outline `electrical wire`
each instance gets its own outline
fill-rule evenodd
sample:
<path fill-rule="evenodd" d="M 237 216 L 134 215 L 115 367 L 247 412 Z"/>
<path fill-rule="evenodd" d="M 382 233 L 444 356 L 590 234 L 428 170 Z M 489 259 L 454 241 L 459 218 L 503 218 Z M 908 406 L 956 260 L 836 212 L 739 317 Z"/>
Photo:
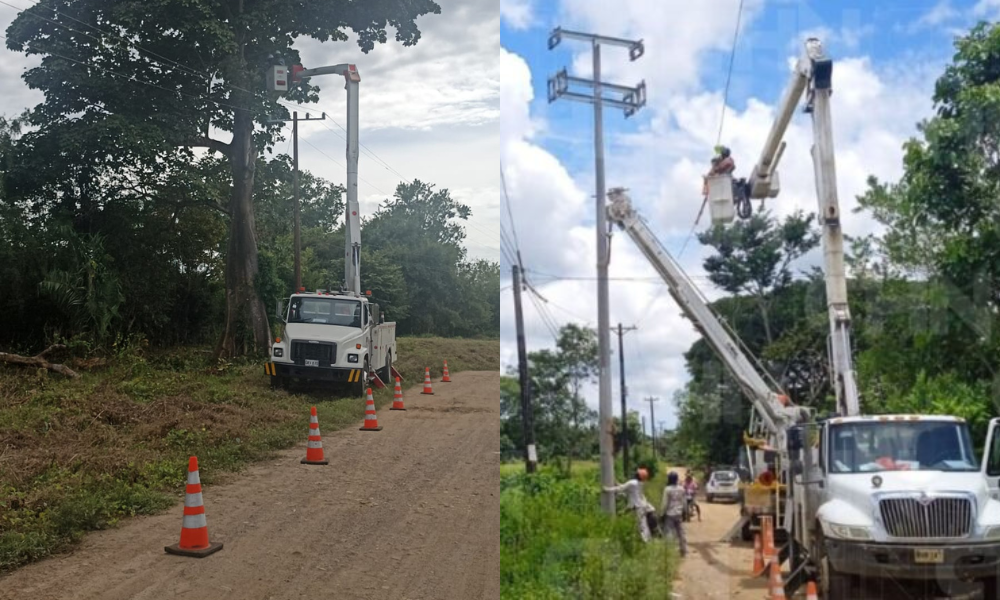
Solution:
<path fill-rule="evenodd" d="M 520 247 L 515 225 L 512 209 L 504 172 L 503 164 L 501 158 L 500 165 L 500 172 L 502 185 L 508 217 L 510 222 L 510 227 L 514 237 L 515 247 L 518 251 L 518 255 L 520 258 Z"/>
<path fill-rule="evenodd" d="M 716 145 L 718 145 L 721 141 L 728 97 L 736 50 L 742 15 L 743 10 L 744 0 L 740 0 L 738 10 L 736 24 L 734 31 L 731 53 L 726 81 L 724 91 L 719 127 Z"/>

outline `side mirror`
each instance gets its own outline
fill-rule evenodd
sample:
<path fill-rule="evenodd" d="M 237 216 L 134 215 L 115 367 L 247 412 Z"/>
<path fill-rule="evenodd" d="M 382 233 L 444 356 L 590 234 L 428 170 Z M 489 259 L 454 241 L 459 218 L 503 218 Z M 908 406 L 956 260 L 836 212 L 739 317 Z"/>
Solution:
<path fill-rule="evenodd" d="M 280 321 L 285 322 L 284 298 L 278 298 L 276 301 L 276 310 L 275 315 Z"/>
<path fill-rule="evenodd" d="M 381 317 L 380 312 L 380 308 L 378 304 L 370 304 L 370 309 L 372 321 L 373 323 L 378 324 L 381 322 L 380 317 Z"/>

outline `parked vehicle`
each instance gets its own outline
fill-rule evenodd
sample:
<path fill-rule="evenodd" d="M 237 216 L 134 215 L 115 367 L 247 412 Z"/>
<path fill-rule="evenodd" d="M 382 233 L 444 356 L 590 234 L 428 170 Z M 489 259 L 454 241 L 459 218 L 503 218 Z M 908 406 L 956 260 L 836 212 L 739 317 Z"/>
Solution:
<path fill-rule="evenodd" d="M 711 473 L 705 488 L 706 501 L 711 503 L 718 499 L 725 499 L 735 501 L 739 501 L 740 496 L 739 477 L 735 471 L 731 470 L 719 470 Z"/>

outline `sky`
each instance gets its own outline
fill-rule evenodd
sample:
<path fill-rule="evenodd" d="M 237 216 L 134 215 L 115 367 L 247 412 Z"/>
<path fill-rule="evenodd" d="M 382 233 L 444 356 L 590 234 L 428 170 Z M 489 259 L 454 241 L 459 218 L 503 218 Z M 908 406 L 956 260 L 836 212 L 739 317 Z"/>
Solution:
<path fill-rule="evenodd" d="M 689 239 L 701 201 L 701 179 L 718 138 L 732 149 L 738 176 L 746 176 L 759 155 L 804 39 L 816 35 L 834 61 L 832 111 L 838 188 L 844 231 L 853 237 L 881 231 L 869 214 L 853 210 L 869 176 L 892 182 L 902 175 L 902 144 L 918 134 L 917 123 L 933 115 L 933 85 L 954 54 L 954 38 L 981 20 L 1000 20 L 1000 0 L 921 0 L 867 1 L 743 0 L 710 0 L 696 2 L 676 0 L 500 0 L 500 157 L 511 209 L 501 211 L 502 232 L 520 251 L 529 282 L 543 299 L 525 294 L 526 343 L 530 351 L 554 346 L 554 330 L 569 322 L 596 327 L 594 159 L 592 106 L 563 99 L 548 103 L 547 79 L 564 67 L 578 77 L 592 77 L 590 45 L 565 39 L 552 51 L 546 44 L 554 27 L 645 42 L 645 55 L 631 63 L 625 48 L 602 47 L 602 76 L 605 81 L 630 86 L 646 81 L 648 105 L 628 120 L 618 111 L 604 109 L 604 134 L 607 187 L 628 187 L 634 204 L 662 242 L 709 298 L 719 297 L 700 264 L 707 255 L 696 239 Z M 672 398 L 688 379 L 682 355 L 698 337 L 648 263 L 619 231 L 611 239 L 611 323 L 639 327 L 624 336 L 628 408 L 648 416 L 647 396 L 659 397 L 655 417 L 669 429 L 677 423 Z M 817 209 L 811 157 L 811 120 L 799 111 L 786 133 L 787 146 L 780 169 L 782 192 L 766 206 L 777 216 Z M 502 369 L 517 364 L 512 292 L 502 287 Z M 616 335 L 612 335 L 613 405 L 620 405 Z M 597 409 L 596 385 L 585 388 L 587 404 Z M 802 269 L 820 262 L 815 252 L 796 267 Z M 510 260 L 503 259 L 502 270 L 510 272 Z"/>
<path fill-rule="evenodd" d="M 306 68 L 343 63 L 356 63 L 360 76 L 359 138 L 364 147 L 359 160 L 359 197 L 363 216 L 372 214 L 380 202 L 391 196 L 398 183 L 416 178 L 450 190 L 453 198 L 470 206 L 473 213 L 466 225 L 468 257 L 499 261 L 501 256 L 498 221 L 502 195 L 495 164 L 500 122 L 497 53 L 501 18 L 492 0 L 436 0 L 441 9 L 440 15 L 425 15 L 416 20 L 422 35 L 418 44 L 407 48 L 393 41 L 394 31 L 388 31 L 388 42 L 363 55 L 355 42 L 321 43 L 306 37 L 295 44 Z M 300 168 L 342 185 L 346 179 L 345 146 L 341 126 L 346 126 L 346 99 L 341 77 L 323 76 L 312 81 L 321 88 L 319 103 L 306 105 L 314 117 L 326 111 L 327 121 L 299 124 Z M 0 49 L 0 115 L 14 116 L 44 100 L 41 92 L 27 88 L 20 76 L 26 69 L 39 65 L 40 59 L 8 50 L 4 44 Z M 0 27 L 5 31 L 18 12 L 31 4 L 30 0 L 11 0 L 0 5 Z M 278 143 L 276 150 L 291 153 L 289 143 Z M 231 134 L 220 134 L 220 139 L 229 142 Z M 285 133 L 291 137 L 290 123 Z"/>

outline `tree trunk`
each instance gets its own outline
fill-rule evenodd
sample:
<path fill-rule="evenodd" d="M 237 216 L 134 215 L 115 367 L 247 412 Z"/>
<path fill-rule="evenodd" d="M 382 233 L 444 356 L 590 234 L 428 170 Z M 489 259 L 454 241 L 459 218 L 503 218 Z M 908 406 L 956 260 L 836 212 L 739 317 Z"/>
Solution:
<path fill-rule="evenodd" d="M 215 351 L 215 359 L 262 352 L 269 348 L 270 332 L 266 310 L 256 291 L 255 282 L 258 271 L 258 253 L 255 231 L 252 197 L 255 169 L 256 149 L 253 143 L 253 119 L 249 110 L 235 110 L 233 136 L 230 155 L 233 178 L 233 184 L 229 207 L 231 219 L 225 271 L 226 289 L 225 295 L 226 303 L 225 329 Z"/>

